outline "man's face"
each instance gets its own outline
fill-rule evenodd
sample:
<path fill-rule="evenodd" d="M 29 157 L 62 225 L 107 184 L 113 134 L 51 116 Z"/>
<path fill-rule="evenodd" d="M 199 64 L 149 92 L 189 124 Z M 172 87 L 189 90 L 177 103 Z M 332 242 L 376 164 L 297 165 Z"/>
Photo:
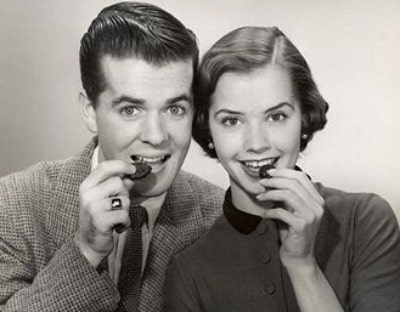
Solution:
<path fill-rule="evenodd" d="M 105 56 L 102 60 L 101 65 L 106 84 L 105 90 L 99 95 L 96 107 L 93 111 L 99 142 L 99 161 L 117 159 L 132 163 L 132 161 L 143 162 L 150 164 L 152 168 L 150 175 L 143 179 L 135 182 L 132 190 L 135 194 L 145 197 L 151 197 L 159 195 L 166 191 L 179 171 L 189 148 L 191 140 L 191 128 L 193 116 L 191 89 L 193 75 L 192 60 L 172 62 L 161 66 L 152 65 L 143 60 L 133 57 L 121 59 Z"/>

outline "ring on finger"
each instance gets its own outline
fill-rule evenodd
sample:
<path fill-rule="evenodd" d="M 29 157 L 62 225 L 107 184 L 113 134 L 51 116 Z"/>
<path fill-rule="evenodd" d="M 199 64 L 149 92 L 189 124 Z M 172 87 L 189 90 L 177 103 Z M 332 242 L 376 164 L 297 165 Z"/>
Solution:
<path fill-rule="evenodd" d="M 121 210 L 122 208 L 122 202 L 120 198 L 116 197 L 117 198 L 112 198 L 111 201 L 111 208 L 112 212 L 114 210 Z"/>

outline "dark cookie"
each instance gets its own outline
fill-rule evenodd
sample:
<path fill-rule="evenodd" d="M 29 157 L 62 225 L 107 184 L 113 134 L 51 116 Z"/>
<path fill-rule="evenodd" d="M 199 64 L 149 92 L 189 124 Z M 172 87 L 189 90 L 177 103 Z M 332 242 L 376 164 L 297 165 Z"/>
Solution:
<path fill-rule="evenodd" d="M 268 164 L 263 166 L 262 166 L 259 171 L 259 177 L 262 178 L 271 178 L 271 177 L 268 173 L 268 172 L 270 169 L 274 169 L 275 167 L 275 166 Z"/>
<path fill-rule="evenodd" d="M 129 178 L 133 180 L 137 180 L 141 179 L 145 177 L 151 172 L 152 168 L 151 166 L 145 163 L 137 162 L 139 163 L 133 163 L 136 169 L 136 171 L 134 174 L 130 175 L 129 174 Z"/>

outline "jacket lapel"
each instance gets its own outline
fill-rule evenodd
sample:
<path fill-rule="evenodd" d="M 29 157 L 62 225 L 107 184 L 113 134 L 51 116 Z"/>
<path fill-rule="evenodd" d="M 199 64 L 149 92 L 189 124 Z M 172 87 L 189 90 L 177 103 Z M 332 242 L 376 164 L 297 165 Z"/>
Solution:
<path fill-rule="evenodd" d="M 173 256 L 190 244 L 197 240 L 204 231 L 203 220 L 200 208 L 200 203 L 196 200 L 196 196 L 189 194 L 195 194 L 196 192 L 179 174 L 168 192 L 166 198 L 156 222 L 142 283 L 142 288 L 140 302 L 139 306 L 141 311 L 160 311 L 164 300 L 164 286 L 169 262 Z"/>
<path fill-rule="evenodd" d="M 58 249 L 76 230 L 79 214 L 79 186 L 89 174 L 91 169 L 91 159 L 94 149 L 97 144 L 97 139 L 93 138 L 80 154 L 67 160 L 57 172 L 56 182 L 52 192 L 52 197 L 49 204 L 46 226 L 50 237 L 53 239 L 54 247 Z"/>

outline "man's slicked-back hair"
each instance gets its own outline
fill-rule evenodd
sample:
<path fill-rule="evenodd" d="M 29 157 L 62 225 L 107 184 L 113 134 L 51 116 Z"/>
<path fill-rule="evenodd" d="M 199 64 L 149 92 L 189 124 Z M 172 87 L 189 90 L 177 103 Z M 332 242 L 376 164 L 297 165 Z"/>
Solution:
<path fill-rule="evenodd" d="M 281 66 L 289 72 L 295 94 L 300 103 L 302 115 L 302 134 L 307 134 L 307 139 L 301 138 L 300 143 L 300 149 L 304 150 L 316 131 L 323 129 L 327 121 L 326 114 L 329 105 L 322 97 L 312 76 L 310 68 L 302 55 L 289 39 L 276 27 L 241 27 L 230 32 L 217 41 L 204 55 L 198 70 L 195 75 L 194 90 L 194 102 L 195 112 L 192 133 L 195 140 L 212 159 L 217 157 L 215 150 L 208 147 L 212 140 L 209 127 L 209 111 L 212 97 L 220 77 L 226 72 L 247 73 L 270 64 Z"/>
<path fill-rule="evenodd" d="M 101 60 L 105 55 L 121 59 L 129 57 L 136 57 L 153 65 L 162 66 L 170 62 L 192 60 L 194 69 L 196 69 L 198 61 L 198 48 L 196 38 L 193 32 L 185 27 L 179 20 L 169 13 L 158 7 L 150 4 L 138 2 L 121 2 L 104 8 L 92 22 L 87 31 L 81 39 L 80 56 L 80 65 L 82 85 L 94 106 L 98 97 L 105 87 L 105 81 L 101 68 Z"/>

